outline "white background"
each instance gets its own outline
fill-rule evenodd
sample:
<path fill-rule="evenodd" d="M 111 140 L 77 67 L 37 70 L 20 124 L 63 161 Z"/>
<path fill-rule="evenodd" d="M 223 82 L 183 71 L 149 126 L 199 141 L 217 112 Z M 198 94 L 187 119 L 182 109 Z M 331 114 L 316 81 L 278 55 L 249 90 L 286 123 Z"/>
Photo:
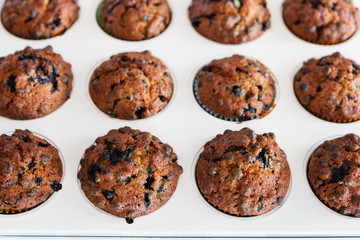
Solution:
<path fill-rule="evenodd" d="M 304 163 L 307 152 L 315 143 L 329 136 L 342 135 L 352 132 L 360 135 L 360 122 L 345 124 L 331 123 L 318 119 L 305 111 L 297 101 L 292 90 L 292 76 L 301 62 L 313 57 L 319 57 L 339 51 L 345 56 L 360 63 L 359 33 L 345 43 L 333 46 L 321 46 L 305 42 L 292 35 L 283 23 L 281 12 L 281 0 L 269 0 L 268 5 L 271 12 L 271 28 L 255 41 L 238 45 L 223 45 L 203 38 L 193 29 L 187 17 L 187 10 L 191 0 L 169 0 L 173 13 L 173 18 L 169 27 L 162 35 L 150 40 L 139 42 L 128 42 L 113 38 L 103 32 L 96 24 L 95 14 L 99 0 L 80 0 L 80 18 L 64 35 L 52 39 L 36 41 L 20 39 L 10 34 L 0 25 L 0 56 L 4 56 L 26 47 L 41 48 L 51 44 L 55 52 L 60 53 L 65 60 L 71 63 L 74 76 L 72 96 L 58 111 L 40 119 L 24 121 L 16 121 L 0 117 L 0 133 L 16 129 L 27 129 L 44 135 L 56 143 L 64 155 L 66 168 L 62 190 L 43 206 L 26 214 L 14 216 L 0 216 L 0 235 L 120 236 L 244 236 L 360 236 L 360 219 L 344 217 L 322 206 L 309 189 L 304 170 Z M 177 189 L 173 196 L 165 206 L 150 215 L 135 219 L 134 224 L 130 225 L 123 220 L 104 214 L 90 205 L 80 192 L 76 177 L 79 161 L 85 149 L 91 145 L 98 136 L 104 135 L 110 130 L 124 126 L 148 131 L 173 147 L 179 158 L 178 162 L 185 168 Z M 283 206 L 271 215 L 261 218 L 245 219 L 226 216 L 213 209 L 199 197 L 191 171 L 195 155 L 205 142 L 228 129 L 238 130 L 244 127 L 249 127 L 258 133 L 274 132 L 279 145 L 287 154 L 292 173 L 292 187 L 289 197 Z M 145 120 L 129 121 L 112 119 L 95 108 L 89 99 L 86 86 L 91 70 L 101 61 L 119 52 L 149 50 L 156 56 L 164 61 L 175 73 L 176 85 L 175 94 L 167 108 L 158 115 Z M 263 119 L 238 124 L 224 121 L 211 116 L 199 107 L 193 96 L 191 87 L 192 75 L 201 65 L 221 56 L 230 56 L 235 53 L 258 59 L 272 70 L 280 84 L 280 95 L 278 103 L 274 110 Z M 2 6 L 5 0 L 0 0 Z"/>

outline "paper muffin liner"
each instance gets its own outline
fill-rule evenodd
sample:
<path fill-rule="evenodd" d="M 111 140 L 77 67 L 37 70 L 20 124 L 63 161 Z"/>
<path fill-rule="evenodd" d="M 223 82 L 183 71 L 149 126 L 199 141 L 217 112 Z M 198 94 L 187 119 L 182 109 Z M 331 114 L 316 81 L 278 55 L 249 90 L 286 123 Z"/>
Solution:
<path fill-rule="evenodd" d="M 104 6 L 103 1 L 101 1 L 98 6 L 96 10 L 96 21 L 101 29 L 108 35 L 116 39 L 131 42 L 138 42 L 147 41 L 151 40 L 160 36 L 172 25 L 171 23 L 173 19 L 173 12 L 169 3 L 168 2 L 171 11 L 169 24 L 166 26 L 164 30 L 157 35 L 150 38 L 145 39 L 141 40 L 131 40 L 119 38 L 115 36 L 114 36 L 108 32 L 106 30 L 102 25 L 102 23 L 100 17 L 101 8 Z"/>
<path fill-rule="evenodd" d="M 358 217 L 343 214 L 339 212 L 327 205 L 322 201 L 318 197 L 313 190 L 310 183 L 308 176 L 308 168 L 311 156 L 325 141 L 332 140 L 345 136 L 346 134 L 342 135 L 336 135 L 324 138 L 325 139 L 320 140 L 313 145 L 308 151 L 305 156 L 305 157 L 303 165 L 303 174 L 306 182 L 308 183 L 307 186 L 308 191 L 312 193 L 311 194 L 316 202 L 320 205 L 326 210 L 331 213 L 339 216 L 344 218 L 351 219 L 355 220 L 358 219 L 360 220 L 360 216 Z"/>
<path fill-rule="evenodd" d="M 42 208 L 39 208 L 44 206 L 53 199 L 58 192 L 55 191 L 50 195 L 42 202 L 38 204 L 37 205 L 27 209 L 15 210 L 8 210 L 0 209 L 0 217 L 1 215 L 8 216 L 17 216 L 29 213 L 32 213 L 33 211 L 41 209 Z M 65 163 L 64 158 L 62 153 L 55 143 L 48 138 L 41 134 L 31 131 L 33 135 L 47 141 L 47 142 L 55 148 L 58 152 L 58 154 L 62 164 L 62 176 L 60 182 L 62 184 L 63 184 L 65 173 Z M 10 136 L 15 132 L 13 131 L 9 131 L 0 134 L 1 135 L 5 134 L 6 135 Z"/>
<path fill-rule="evenodd" d="M 229 217 L 233 219 L 235 218 L 241 220 L 256 220 L 261 219 L 270 215 L 274 213 L 278 210 L 284 205 L 288 198 L 290 194 L 292 186 L 292 174 L 290 174 L 290 181 L 289 186 L 283 200 L 280 204 L 276 206 L 272 209 L 260 215 L 245 216 L 233 214 L 227 212 L 219 208 L 210 202 L 203 194 L 198 186 L 197 178 L 196 175 L 196 171 L 198 162 L 200 155 L 204 150 L 204 146 L 202 146 L 197 152 L 192 164 L 191 171 L 190 171 L 193 184 L 195 191 L 201 200 L 209 206 L 210 206 L 210 209 L 214 210 L 222 215 L 226 217 Z"/>
<path fill-rule="evenodd" d="M 310 39 L 304 38 L 303 36 L 296 34 L 293 30 L 292 26 L 288 25 L 286 21 L 285 20 L 284 13 L 282 9 L 282 15 L 283 21 L 286 26 L 291 33 L 297 37 L 307 42 L 319 45 L 329 46 L 332 45 L 340 44 L 345 42 L 349 40 L 355 36 L 358 33 L 359 27 L 357 27 L 356 31 L 350 36 L 346 39 L 341 41 L 333 42 L 321 41 L 317 41 Z"/>
<path fill-rule="evenodd" d="M 292 82 L 292 89 L 294 94 L 297 101 L 302 107 L 304 109 L 309 113 L 318 118 L 329 122 L 338 123 L 352 123 L 357 121 L 360 120 L 360 114 L 358 118 L 340 119 L 334 119 L 325 117 L 309 109 L 304 105 L 301 102 L 295 90 L 295 78 L 296 74 L 300 71 L 303 66 L 303 63 L 302 63 L 298 65 L 293 72 L 291 80 Z M 305 61 L 305 62 L 309 60 L 310 58 L 309 59 Z M 316 56 L 315 58 L 317 58 Z"/>
<path fill-rule="evenodd" d="M 258 63 L 267 69 L 270 75 L 274 81 L 275 95 L 271 105 L 267 108 L 269 109 L 260 116 L 252 116 L 248 118 L 237 117 L 235 118 L 224 116 L 216 112 L 211 109 L 200 100 L 200 97 L 198 93 L 198 76 L 200 72 L 202 67 L 203 67 L 211 62 L 203 63 L 198 69 L 192 78 L 193 80 L 192 86 L 193 94 L 197 102 L 203 110 L 204 110 L 211 115 L 222 120 L 233 122 L 241 123 L 246 121 L 255 120 L 259 120 L 270 114 L 277 104 L 279 97 L 279 85 L 277 79 L 270 69 L 263 64 L 259 61 L 253 58 L 243 55 L 246 58 Z M 212 60 L 218 60 L 222 58 L 225 58 L 226 56 L 222 56 L 222 57 L 214 59 Z"/>

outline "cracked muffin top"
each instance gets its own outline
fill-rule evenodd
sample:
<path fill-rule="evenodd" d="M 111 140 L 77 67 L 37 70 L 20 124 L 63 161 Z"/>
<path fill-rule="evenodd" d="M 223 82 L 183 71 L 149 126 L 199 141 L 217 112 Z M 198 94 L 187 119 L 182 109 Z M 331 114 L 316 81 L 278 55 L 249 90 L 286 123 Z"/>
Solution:
<path fill-rule="evenodd" d="M 63 60 L 61 56 L 52 51 L 52 47 L 49 46 L 43 49 L 33 49 L 27 46 L 24 50 L 18 51 L 13 54 L 0 58 L 0 115 L 8 118 L 25 120 L 26 119 L 33 119 L 45 116 L 59 108 L 70 96 L 72 85 L 72 78 L 71 65 Z"/>
<path fill-rule="evenodd" d="M 107 135 L 97 138 L 95 144 L 86 150 L 84 155 L 80 162 L 81 167 L 78 174 L 82 189 L 86 197 L 97 207 L 115 216 L 125 218 L 128 223 L 132 223 L 134 218 L 148 214 L 158 209 L 168 201 L 176 189 L 179 177 L 182 172 L 182 167 L 177 164 L 177 156 L 169 145 L 161 142 L 159 139 L 149 133 L 125 127 L 117 130 L 111 130 Z"/>
<path fill-rule="evenodd" d="M 45 140 L 33 135 L 29 130 L 17 130 L 10 136 L 4 134 L 0 136 L 0 213 L 5 214 L 11 214 L 23 212 L 31 209 L 46 201 L 55 191 L 61 190 L 62 186 L 60 182 L 63 174 L 63 169 L 61 160 L 57 149 Z"/>
<path fill-rule="evenodd" d="M 193 0 L 191 5 L 188 10 L 189 12 L 189 18 L 196 31 L 203 36 L 209 39 L 220 43 L 229 44 L 238 44 L 250 41 L 257 38 L 270 27 L 270 14 L 268 9 L 266 0 L 219 0 L 215 1 L 211 0 Z"/>
<path fill-rule="evenodd" d="M 102 63 L 94 72 L 91 78 L 89 88 L 91 98 L 97 107 L 103 112 L 112 117 L 123 119 L 132 120 L 146 118 L 152 116 L 166 107 L 172 95 L 173 85 L 169 71 L 165 65 L 157 58 L 151 55 L 149 51 L 143 52 L 135 52 L 121 53 L 113 56 L 108 60 Z"/>
<path fill-rule="evenodd" d="M 256 60 L 249 59 L 240 55 L 232 55 L 234 56 L 212 61 L 203 67 L 197 74 L 194 81 L 194 95 L 200 106 L 207 112 L 216 117 L 227 120 L 240 122 L 264 117 L 272 110 L 275 104 L 274 102 L 276 94 L 275 83 L 275 78 L 268 68 Z"/>
<path fill-rule="evenodd" d="M 344 58 L 339 52 L 317 59 L 313 58 L 303 63 L 302 67 L 296 74 L 294 78 L 294 89 L 298 100 L 305 109 L 314 115 L 320 118 L 328 121 L 345 123 L 358 120 L 360 116 L 360 106 L 359 102 L 360 96 L 360 66 L 352 60 Z"/>
<path fill-rule="evenodd" d="M 104 0 L 100 6 L 100 10 L 98 18 L 99 23 L 103 30 L 112 36 L 120 39 L 134 41 L 139 41 L 152 38 L 162 33 L 170 23 L 172 14 L 171 8 L 168 4 L 167 0 Z"/>
<path fill-rule="evenodd" d="M 245 128 L 240 131 L 236 131 L 226 130 L 223 135 L 218 135 L 213 139 L 205 144 L 204 148 L 199 157 L 196 169 L 196 179 L 198 187 L 202 195 L 212 206 L 225 213 L 237 216 L 255 216 L 263 214 L 279 206 L 283 202 L 289 188 L 291 175 L 285 152 L 276 144 L 274 134 L 269 133 L 258 135 L 248 128 Z"/>
<path fill-rule="evenodd" d="M 5 0 L 5 2 L 1 14 L 2 23 L 7 30 L 16 36 L 27 39 L 44 39 L 53 37 L 62 34 L 73 25 L 73 23 L 77 20 L 79 8 L 77 4 L 77 0 Z"/>
<path fill-rule="evenodd" d="M 326 141 L 319 146 L 311 155 L 308 165 L 307 172 L 308 180 L 313 191 L 320 201 L 330 208 L 344 215 L 360 217 L 360 187 L 359 183 L 360 171 L 360 155 L 359 151 L 360 147 L 360 140 L 358 136 L 354 134 L 347 134 L 345 136 Z"/>
<path fill-rule="evenodd" d="M 359 10 L 352 5 L 352 0 L 285 0 L 283 4 L 283 18 L 290 31 L 300 38 L 306 41 L 318 44 L 322 44 L 324 45 L 340 43 L 347 40 L 356 32 L 359 25 Z"/>

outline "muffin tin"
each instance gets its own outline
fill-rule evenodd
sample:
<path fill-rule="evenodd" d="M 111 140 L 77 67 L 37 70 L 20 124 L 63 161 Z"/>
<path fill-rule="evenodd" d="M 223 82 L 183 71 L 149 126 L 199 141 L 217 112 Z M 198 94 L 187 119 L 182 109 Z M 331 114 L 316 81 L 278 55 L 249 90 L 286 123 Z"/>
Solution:
<path fill-rule="evenodd" d="M 321 206 L 309 189 L 308 182 L 304 173 L 304 160 L 307 153 L 316 142 L 327 137 L 349 133 L 360 134 L 360 122 L 342 124 L 329 122 L 317 118 L 308 113 L 298 102 L 293 91 L 293 74 L 301 62 L 313 57 L 323 56 L 339 51 L 346 57 L 360 63 L 360 57 L 357 50 L 360 40 L 359 34 L 355 34 L 352 38 L 342 44 L 325 46 L 308 43 L 294 36 L 286 27 L 282 19 L 281 8 L 282 1 L 267 1 L 271 14 L 271 28 L 260 37 L 252 42 L 238 45 L 224 45 L 207 40 L 196 32 L 188 19 L 187 9 L 192 0 L 168 0 L 173 12 L 173 18 L 167 30 L 155 38 L 139 42 L 131 42 L 115 39 L 101 30 L 96 21 L 96 11 L 99 0 L 80 0 L 80 16 L 77 22 L 62 36 L 46 40 L 26 40 L 13 36 L 0 25 L 0 56 L 8 55 L 29 45 L 34 48 L 42 48 L 51 44 L 55 51 L 72 64 L 74 78 L 71 98 L 55 112 L 39 119 L 23 121 L 12 120 L 0 117 L 0 132 L 12 131 L 16 128 L 25 129 L 41 133 L 57 144 L 64 157 L 66 172 L 63 178 L 63 188 L 49 202 L 38 209 L 25 214 L 20 214 L 13 216 L 0 216 L 0 236 L 128 236 L 175 237 L 204 237 L 208 236 L 225 237 L 347 237 L 360 235 L 360 219 L 341 216 L 333 211 Z M 178 162 L 185 171 L 180 177 L 177 190 L 166 205 L 152 214 L 137 218 L 132 225 L 127 224 L 124 220 L 109 216 L 93 208 L 82 195 L 79 189 L 76 176 L 80 159 L 86 148 L 92 144 L 97 137 L 106 134 L 109 130 L 125 126 L 148 131 L 173 147 L 179 158 Z M 278 144 L 287 154 L 292 176 L 292 187 L 288 198 L 282 206 L 271 214 L 260 218 L 252 218 L 228 217 L 211 208 L 199 195 L 195 186 L 192 168 L 193 161 L 199 149 L 210 139 L 228 129 L 238 130 L 244 127 L 249 127 L 257 133 L 274 132 Z M 159 116 L 137 121 L 129 121 L 110 118 L 95 108 L 89 100 L 87 90 L 84 86 L 94 66 L 103 59 L 120 52 L 149 50 L 173 69 L 176 80 L 176 93 L 171 100 L 171 104 Z M 221 120 L 210 115 L 200 108 L 193 95 L 192 86 L 193 74 L 202 62 L 209 62 L 220 55 L 229 56 L 235 53 L 251 57 L 259 60 L 271 70 L 277 78 L 281 94 L 273 111 L 265 117 L 257 121 L 247 121 L 240 124 Z M 360 7 L 360 1 L 354 1 L 355 6 Z"/>

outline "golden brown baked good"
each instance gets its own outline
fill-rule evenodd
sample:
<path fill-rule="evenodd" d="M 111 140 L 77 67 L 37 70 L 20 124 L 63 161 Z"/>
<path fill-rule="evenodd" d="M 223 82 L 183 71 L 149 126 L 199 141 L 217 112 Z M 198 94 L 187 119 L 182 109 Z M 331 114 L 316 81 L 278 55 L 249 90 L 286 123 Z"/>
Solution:
<path fill-rule="evenodd" d="M 117 130 L 111 130 L 107 135 L 97 138 L 96 143 L 86 150 L 84 155 L 80 162 L 81 168 L 78 173 L 78 177 L 80 181 L 82 190 L 87 198 L 97 207 L 109 213 L 119 217 L 126 218 L 127 223 L 132 223 L 134 218 L 148 214 L 158 209 L 168 201 L 176 189 L 179 177 L 182 172 L 182 167 L 177 164 L 177 156 L 169 145 L 163 143 L 157 138 L 149 133 L 125 127 Z"/>
<path fill-rule="evenodd" d="M 70 96 L 72 85 L 72 78 L 71 65 L 63 60 L 61 56 L 53 52 L 51 45 L 43 49 L 34 49 L 27 47 L 23 50 L 14 53 L 0 59 L 0 115 L 13 119 L 33 119 L 41 117 L 51 113 L 60 107 Z"/>
<path fill-rule="evenodd" d="M 57 149 L 45 140 L 33 135 L 29 130 L 17 130 L 10 136 L 4 134 L 0 136 L 0 213 L 5 214 L 10 214 L 23 212 L 34 208 L 46 201 L 54 192 L 61 190 L 62 186 L 61 182 L 63 171 L 62 163 Z"/>
<path fill-rule="evenodd" d="M 151 55 L 149 51 L 143 52 L 133 52 L 121 53 L 113 56 L 108 60 L 102 63 L 94 72 L 91 78 L 89 89 L 91 98 L 97 107 L 103 112 L 112 117 L 131 120 L 146 118 L 152 116 L 166 107 L 172 95 L 173 85 L 169 71 L 165 65 L 157 58 Z"/>
<path fill-rule="evenodd" d="M 218 135 L 213 139 L 205 144 L 204 148 L 199 157 L 196 167 L 196 179 L 198 187 L 202 195 L 212 206 L 225 213 L 237 216 L 256 216 L 266 213 L 280 205 L 283 201 L 289 188 L 290 182 L 290 169 L 286 159 L 286 154 L 280 148 L 275 141 L 275 136 L 271 133 L 258 135 L 248 128 L 244 128 L 240 131 L 236 131 L 226 130 L 223 135 Z"/>

